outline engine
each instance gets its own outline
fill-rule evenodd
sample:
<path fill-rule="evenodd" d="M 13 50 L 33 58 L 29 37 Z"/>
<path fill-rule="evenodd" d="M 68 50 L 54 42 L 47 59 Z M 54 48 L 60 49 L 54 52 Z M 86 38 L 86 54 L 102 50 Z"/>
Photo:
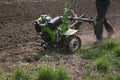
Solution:
<path fill-rule="evenodd" d="M 35 28 L 38 33 L 42 33 L 41 34 L 42 39 L 46 42 L 53 42 L 57 41 L 57 37 L 59 37 L 57 35 L 59 34 L 57 30 L 58 30 L 59 25 L 62 24 L 62 17 L 60 16 L 58 16 L 52 19 L 50 16 L 46 15 L 41 15 L 40 19 L 39 17 L 38 20 L 35 21 Z"/>
<path fill-rule="evenodd" d="M 47 26 L 48 23 L 51 19 L 51 17 L 47 15 L 41 15 L 41 17 L 36 20 L 35 21 L 34 25 L 36 30 L 38 33 L 41 32 L 41 28 L 45 26 Z"/>

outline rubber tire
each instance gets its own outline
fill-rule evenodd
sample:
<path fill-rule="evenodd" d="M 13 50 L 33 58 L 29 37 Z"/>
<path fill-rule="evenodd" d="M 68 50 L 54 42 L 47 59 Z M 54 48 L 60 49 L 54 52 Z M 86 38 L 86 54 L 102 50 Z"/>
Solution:
<path fill-rule="evenodd" d="M 81 47 L 81 40 L 78 36 L 74 35 L 69 35 L 71 36 L 66 37 L 65 42 L 66 43 L 64 43 L 66 48 L 68 51 L 69 52 L 74 52 L 80 49 Z M 77 42 L 77 43 L 76 44 L 76 42 Z"/>

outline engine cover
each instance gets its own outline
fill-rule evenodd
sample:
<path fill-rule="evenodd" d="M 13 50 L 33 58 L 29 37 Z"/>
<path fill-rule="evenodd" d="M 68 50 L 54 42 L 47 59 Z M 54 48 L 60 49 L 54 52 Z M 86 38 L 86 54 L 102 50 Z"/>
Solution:
<path fill-rule="evenodd" d="M 50 28 L 54 29 L 58 28 L 59 25 L 62 24 L 62 18 L 59 16 L 58 16 L 54 18 L 49 21 L 48 24 Z"/>

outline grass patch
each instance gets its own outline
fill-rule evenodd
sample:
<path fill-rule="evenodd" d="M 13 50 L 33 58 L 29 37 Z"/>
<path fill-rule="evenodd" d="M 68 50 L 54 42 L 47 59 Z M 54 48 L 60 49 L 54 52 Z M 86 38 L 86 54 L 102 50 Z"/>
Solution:
<path fill-rule="evenodd" d="M 100 58 L 95 61 L 95 65 L 97 68 L 97 70 L 104 71 L 108 71 L 111 65 L 111 64 L 108 58 L 107 57 L 104 57 Z"/>
<path fill-rule="evenodd" d="M 48 67 L 41 67 L 39 71 L 37 73 L 37 79 L 35 80 L 56 80 L 56 76 L 55 69 L 54 68 L 49 66 L 50 67 L 46 66 Z"/>
<path fill-rule="evenodd" d="M 120 71 L 120 58 L 114 58 L 113 60 L 112 58 L 112 63 L 117 70 Z"/>
<path fill-rule="evenodd" d="M 106 41 L 101 44 L 98 44 L 92 47 L 93 48 L 99 48 L 100 50 L 104 49 L 102 50 L 111 50 L 116 47 L 119 46 L 120 46 L 120 42 L 112 41 Z"/>
<path fill-rule="evenodd" d="M 95 80 L 91 77 L 87 77 L 82 80 Z"/>
<path fill-rule="evenodd" d="M 68 74 L 69 74 L 67 70 L 63 67 L 59 67 L 57 70 L 57 80 L 70 80 L 70 78 Z"/>
<path fill-rule="evenodd" d="M 93 59 L 103 56 L 107 54 L 111 54 L 114 50 L 115 48 L 116 50 L 116 47 L 120 46 L 120 43 L 118 43 L 114 41 L 106 41 L 101 44 L 98 44 L 88 48 L 84 48 L 78 51 L 77 53 L 80 54 L 81 57 L 85 59 Z M 117 52 L 119 55 L 120 49 L 119 51 L 120 48 L 118 48 Z"/>
<path fill-rule="evenodd" d="M 28 69 L 24 69 L 24 67 L 22 68 L 18 68 L 13 72 L 6 73 L 4 76 L 2 71 L 0 74 L 0 80 L 71 80 L 71 77 L 70 77 L 68 72 L 67 69 L 61 66 L 58 66 L 54 67 L 56 66 L 51 66 L 47 64 L 45 65 L 44 66 L 42 65 L 43 66 L 40 65 L 35 67 L 38 67 L 40 68 L 38 68 L 38 69 L 32 72 L 29 68 L 29 71 Z M 39 66 L 40 66 L 42 67 L 40 67 Z"/>
<path fill-rule="evenodd" d="M 0 79 L 4 78 L 3 77 L 3 73 L 4 72 L 0 71 Z"/>
<path fill-rule="evenodd" d="M 108 80 L 115 80 L 115 79 L 114 75 L 110 74 L 108 74 L 105 79 Z"/>
<path fill-rule="evenodd" d="M 120 80 L 120 75 L 115 75 L 109 74 L 111 75 L 107 75 L 105 79 L 106 80 Z"/>
<path fill-rule="evenodd" d="M 119 74 L 120 74 L 120 69 L 119 71 L 120 67 L 120 42 L 118 41 L 106 41 L 101 44 L 93 45 L 92 47 L 84 48 L 83 48 L 76 53 L 78 54 L 82 57 L 81 58 L 85 59 L 90 60 L 89 65 L 90 63 L 89 67 L 90 77 L 88 75 L 85 75 L 89 77 L 87 77 L 84 79 L 82 80 L 92 80 L 90 79 L 94 80 L 92 79 L 99 80 L 120 80 L 119 76 L 115 76 Z M 114 76 L 106 76 L 110 73 L 114 74 L 112 75 Z M 94 75 L 93 73 L 94 71 Z"/>
<path fill-rule="evenodd" d="M 99 56 L 99 49 L 97 48 L 93 49 L 89 48 L 85 48 L 83 49 L 82 49 L 78 52 L 76 53 L 80 54 L 81 57 L 85 59 L 93 59 Z"/>
<path fill-rule="evenodd" d="M 21 69 L 16 70 L 13 74 L 13 76 L 12 80 L 30 80 L 31 78 L 30 79 L 30 74 L 27 72 Z"/>
<path fill-rule="evenodd" d="M 37 79 L 35 80 L 70 80 L 70 76 L 69 78 L 68 73 L 65 68 L 61 67 L 60 67 L 57 69 L 53 68 L 55 67 L 47 66 L 43 66 L 45 67 L 41 67 L 39 71 L 37 73 Z"/>
<path fill-rule="evenodd" d="M 81 57 L 85 59 L 94 59 L 102 57 L 102 56 L 111 55 L 111 56 L 116 55 L 118 57 L 120 57 L 120 42 L 110 41 L 106 41 L 101 44 L 98 44 L 88 48 L 84 48 L 78 51 L 77 54 L 80 54 Z"/>
<path fill-rule="evenodd" d="M 120 75 L 119 75 L 115 77 L 116 80 L 120 80 Z"/>
<path fill-rule="evenodd" d="M 114 49 L 114 54 L 116 57 L 120 57 L 120 46 L 119 46 L 115 48 Z"/>
<path fill-rule="evenodd" d="M 108 42 L 106 41 L 101 44 L 95 45 L 91 47 L 83 48 L 75 53 L 79 54 L 83 59 L 87 59 L 89 63 L 88 64 L 88 65 L 84 68 L 88 70 L 84 73 L 82 80 L 120 80 L 120 76 L 118 76 L 120 73 L 120 42 L 108 41 Z M 0 80 L 71 80 L 71 79 L 68 72 L 64 67 L 60 66 L 59 67 L 55 66 L 51 66 L 47 65 L 39 67 L 38 66 L 40 65 L 34 65 L 35 71 L 30 67 L 34 66 L 26 63 L 24 63 L 20 65 L 14 66 L 16 71 L 14 73 L 10 74 L 10 78 L 1 79 L 1 77 L 5 76 L 7 75 L 2 75 L 4 74 L 0 72 Z M 44 61 L 50 61 L 52 57 L 52 56 L 44 55 L 46 56 L 41 57 L 41 60 Z M 60 54 L 60 56 L 64 57 L 67 55 Z M 55 55 L 54 54 L 52 55 L 57 57 L 58 55 L 59 54 Z M 16 70 L 16 67 L 18 68 L 17 69 L 19 70 Z M 60 64 L 59 62 L 58 64 Z M 16 66 L 20 66 L 18 67 Z M 80 65 L 79 67 L 81 67 Z M 30 72 L 32 73 L 29 73 Z"/>

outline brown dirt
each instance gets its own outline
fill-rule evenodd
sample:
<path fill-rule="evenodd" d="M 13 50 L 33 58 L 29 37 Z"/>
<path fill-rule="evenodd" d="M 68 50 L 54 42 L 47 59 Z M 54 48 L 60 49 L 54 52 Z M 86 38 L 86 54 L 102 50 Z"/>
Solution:
<path fill-rule="evenodd" d="M 25 59 L 25 57 L 30 57 L 36 55 L 36 53 L 40 53 L 41 49 L 41 47 L 37 45 L 36 44 L 40 37 L 37 35 L 33 25 L 35 19 L 36 19 L 42 14 L 48 14 L 52 16 L 52 17 L 62 15 L 63 11 L 64 5 L 65 0 L 43 0 L 45 1 L 39 0 L 40 1 L 34 0 L 27 0 L 25 3 L 25 0 L 22 2 L 13 0 L 9 2 L 4 0 L 1 0 L 0 3 L 0 55 L 0 65 L 3 70 L 7 70 L 9 65 L 12 65 Z M 64 58 L 67 62 L 65 65 L 70 69 L 71 74 L 72 74 L 74 79 L 72 80 L 80 80 L 83 76 L 84 70 L 86 69 L 83 69 L 84 67 L 87 63 L 87 61 L 80 58 L 74 55 L 69 55 Z M 107 17 L 109 19 L 113 26 L 115 30 L 115 34 L 113 35 L 111 39 L 119 40 L 120 38 L 120 34 L 119 36 L 120 30 L 120 23 L 119 25 L 120 19 L 120 0 L 112 0 L 112 4 L 108 12 Z M 78 1 L 75 7 L 75 11 L 78 15 L 85 14 L 87 18 L 88 17 L 95 17 L 96 15 L 95 0 L 78 0 Z M 90 45 L 95 41 L 95 37 L 93 33 L 93 29 L 92 25 L 87 23 L 83 23 L 82 27 L 81 25 L 79 36 L 81 37 L 82 41 L 82 46 Z M 108 36 L 106 35 L 106 30 L 104 33 L 104 37 Z M 39 63 L 39 59 L 35 60 L 35 61 Z"/>

